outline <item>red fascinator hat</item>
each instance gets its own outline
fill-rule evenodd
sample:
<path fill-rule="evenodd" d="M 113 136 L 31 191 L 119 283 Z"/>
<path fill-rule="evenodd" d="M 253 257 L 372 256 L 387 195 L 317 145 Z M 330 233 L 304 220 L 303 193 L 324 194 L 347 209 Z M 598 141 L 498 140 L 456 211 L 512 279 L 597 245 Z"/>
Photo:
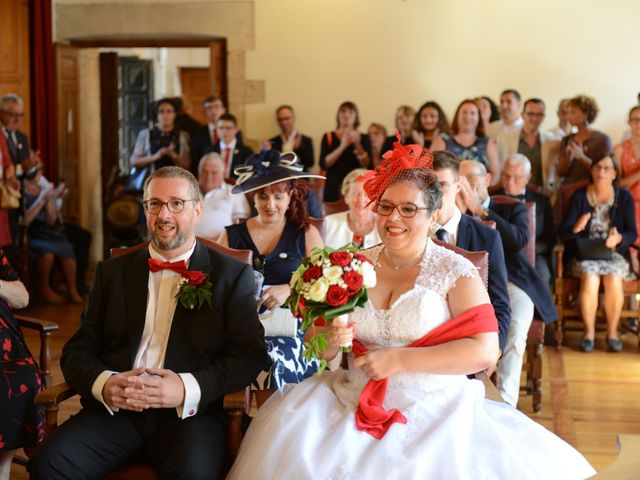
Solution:
<path fill-rule="evenodd" d="M 397 140 L 393 145 L 393 149 L 387 152 L 382 156 L 383 162 L 377 167 L 370 177 L 365 183 L 363 187 L 370 200 L 371 203 L 378 201 L 384 192 L 391 184 L 395 180 L 408 170 L 425 169 L 432 171 L 433 165 L 433 157 L 430 151 L 422 146 L 416 144 L 406 145 L 402 145 L 400 135 L 396 129 Z"/>

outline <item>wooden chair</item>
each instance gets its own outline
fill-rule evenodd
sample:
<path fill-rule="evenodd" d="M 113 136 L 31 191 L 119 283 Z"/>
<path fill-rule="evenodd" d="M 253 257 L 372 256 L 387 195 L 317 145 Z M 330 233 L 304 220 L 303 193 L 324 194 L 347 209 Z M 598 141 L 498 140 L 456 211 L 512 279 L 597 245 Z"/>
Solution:
<path fill-rule="evenodd" d="M 527 395 L 532 395 L 533 410 L 537 413 L 541 411 L 542 401 L 542 356 L 544 347 L 545 327 L 544 320 L 534 317 L 528 332 L 526 345 L 525 358 L 523 364 L 523 369 L 526 374 L 526 385 L 520 389 Z M 529 240 L 525 248 L 525 253 L 530 263 L 535 267 L 536 247 L 535 241 L 536 237 L 536 204 L 533 202 L 525 202 L 527 213 L 527 223 L 529 234 Z M 518 203 L 520 200 L 507 196 L 498 195 L 491 197 L 495 202 L 510 203 Z"/>
<path fill-rule="evenodd" d="M 250 410 L 248 386 L 247 389 L 229 394 L 224 397 L 223 404 L 229 415 L 228 443 L 229 447 L 228 454 L 231 460 L 235 458 L 238 449 L 233 447 L 240 444 L 241 428 L 242 415 Z M 65 383 L 60 383 L 38 394 L 35 401 L 45 407 L 46 425 L 45 429 L 46 433 L 57 427 L 59 406 L 61 402 L 76 395 L 75 391 Z M 123 480 L 154 480 L 158 478 L 154 468 L 148 464 L 138 462 L 120 469 L 104 478 L 112 480 L 118 479 Z M 232 249 L 203 238 L 198 239 L 209 248 L 224 254 L 229 255 L 247 264 L 252 265 L 252 251 Z M 147 247 L 148 242 L 131 247 L 117 248 L 111 249 L 111 256 L 116 257 Z"/>
<path fill-rule="evenodd" d="M 339 200 L 331 202 L 324 202 L 324 211 L 325 215 L 329 215 L 342 212 L 347 211 L 349 208 L 343 199 L 339 199 Z"/>
<path fill-rule="evenodd" d="M 316 227 L 320 233 L 321 236 L 324 242 L 325 239 L 324 218 L 320 218 L 310 217 L 310 224 Z"/>
<path fill-rule="evenodd" d="M 555 301 L 558 314 L 558 319 L 556 323 L 555 339 L 557 348 L 562 348 L 564 330 L 583 331 L 583 326 L 581 314 L 579 310 L 578 299 L 581 281 L 578 277 L 568 276 L 564 270 L 564 245 L 560 240 L 554 249 L 555 261 Z M 640 318 L 640 302 L 634 301 L 640 298 L 640 280 L 623 280 L 623 292 L 625 299 L 624 307 L 621 313 L 621 318 Z M 556 220 L 558 225 L 564 217 L 571 197 L 575 191 L 588 185 L 587 180 L 561 186 L 557 193 L 556 212 Z M 603 308 L 599 305 L 597 313 L 597 320 L 605 318 Z M 640 337 L 637 330 L 625 329 L 627 331 L 636 335 L 640 344 Z M 605 328 L 596 320 L 596 330 L 600 331 Z M 600 292 L 604 291 L 601 284 Z"/>

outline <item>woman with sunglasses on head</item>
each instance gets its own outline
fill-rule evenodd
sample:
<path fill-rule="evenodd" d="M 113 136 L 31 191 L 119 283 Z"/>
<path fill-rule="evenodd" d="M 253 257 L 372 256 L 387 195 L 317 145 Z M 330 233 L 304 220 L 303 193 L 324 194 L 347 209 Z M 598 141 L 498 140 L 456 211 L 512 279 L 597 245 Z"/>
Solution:
<path fill-rule="evenodd" d="M 176 128 L 175 123 L 177 115 L 177 109 L 173 98 L 164 98 L 155 102 L 154 111 L 156 125 L 150 129 L 143 129 L 138 135 L 134 149 L 130 159 L 131 166 L 139 169 L 151 165 L 151 170 L 154 171 L 165 166 L 177 165 L 189 170 L 191 163 L 188 134 Z"/>
<path fill-rule="evenodd" d="M 579 348 L 584 352 L 590 352 L 594 349 L 596 313 L 598 304 L 600 282 L 604 287 L 603 305 L 607 324 L 607 349 L 612 352 L 619 352 L 624 347 L 619 339 L 618 327 L 624 300 L 622 280 L 629 276 L 629 257 L 628 248 L 637 238 L 634 200 L 629 192 L 614 185 L 619 176 L 617 167 L 611 156 L 605 156 L 592 163 L 589 185 L 578 190 L 572 196 L 564 218 L 558 229 L 559 236 L 565 241 L 565 258 L 568 263 L 570 274 L 580 277 L 579 305 L 584 326 L 584 335 Z"/>
<path fill-rule="evenodd" d="M 500 176 L 500 168 L 498 152 L 495 141 L 487 136 L 484 123 L 478 105 L 472 99 L 465 99 L 459 105 L 454 116 L 449 133 L 441 133 L 431 144 L 431 151 L 445 150 L 452 153 L 462 160 L 475 160 L 483 164 L 492 175 L 492 184 L 498 183 Z"/>
<path fill-rule="evenodd" d="M 311 224 L 306 208 L 307 188 L 296 180 L 302 178 L 324 178 L 303 171 L 303 166 L 298 163 L 295 153 L 281 154 L 274 150 L 263 150 L 258 154 L 252 155 L 243 166 L 238 167 L 235 172 L 239 177 L 231 193 L 249 195 L 250 202 L 256 207 L 257 215 L 243 223 L 227 226 L 218 241 L 222 245 L 238 249 L 250 249 L 253 253 L 253 268 L 264 276 L 264 286 L 259 299 L 259 306 L 271 311 L 281 308 L 290 294 L 289 283 L 292 273 L 299 267 L 302 257 L 309 255 L 314 248 L 324 246 L 319 231 Z M 301 335 L 288 336 L 267 336 L 265 340 L 274 364 L 270 381 L 272 386 L 280 388 L 286 384 L 299 383 L 317 371 L 317 362 L 308 363 L 302 358 L 303 344 Z"/>
<path fill-rule="evenodd" d="M 305 479 L 355 478 L 425 479 L 509 478 L 528 479 L 550 478 L 583 479 L 596 473 L 575 449 L 507 404 L 485 399 L 483 383 L 466 376 L 495 366 L 498 356 L 497 322 L 485 288 L 474 266 L 466 259 L 428 239 L 441 203 L 442 191 L 431 169 L 432 154 L 418 145 L 402 146 L 399 142 L 364 187 L 378 214 L 377 227 L 383 243 L 364 252 L 376 267 L 377 285 L 368 290 L 368 302 L 350 315 L 350 325 L 343 327 L 330 325 L 308 329 L 309 335 L 323 330 L 328 336 L 327 361 L 337 355 L 340 346 L 353 339 L 353 353 L 348 355 L 349 369 L 325 373 L 287 390 L 274 394 L 253 419 L 228 479 L 286 478 Z"/>

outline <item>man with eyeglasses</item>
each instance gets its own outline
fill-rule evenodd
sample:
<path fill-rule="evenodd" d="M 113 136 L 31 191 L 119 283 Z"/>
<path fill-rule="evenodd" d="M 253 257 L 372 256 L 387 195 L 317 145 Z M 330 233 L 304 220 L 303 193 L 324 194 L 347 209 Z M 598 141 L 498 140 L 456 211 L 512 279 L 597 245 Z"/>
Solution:
<path fill-rule="evenodd" d="M 275 136 L 268 141 L 267 148 L 272 148 L 280 152 L 288 152 L 292 151 L 297 154 L 298 159 L 304 166 L 304 171 L 309 171 L 314 166 L 313 143 L 311 138 L 298 132 L 295 123 L 296 119 L 293 107 L 286 105 L 282 105 L 276 109 L 276 117 L 281 133 Z"/>
<path fill-rule="evenodd" d="M 511 312 L 507 290 L 507 274 L 501 238 L 497 231 L 462 213 L 456 203 L 457 197 L 460 190 L 459 159 L 448 151 L 434 151 L 434 172 L 438 179 L 442 192 L 442 206 L 439 212 L 437 220 L 438 227 L 433 233 L 433 237 L 468 251 L 485 251 L 489 253 L 488 284 L 488 293 L 497 317 L 499 329 L 499 343 L 501 351 L 505 348 L 509 327 Z"/>
<path fill-rule="evenodd" d="M 555 183 L 557 183 L 555 168 L 559 155 L 560 143 L 552 133 L 539 130 L 545 118 L 545 105 L 542 99 L 536 98 L 531 98 L 525 101 L 522 113 L 523 125 L 516 130 L 501 133 L 496 140 L 501 165 L 515 153 L 523 154 L 529 159 L 531 166 L 531 175 L 530 184 L 539 187 L 549 194 L 554 188 Z"/>
<path fill-rule="evenodd" d="M 553 288 L 553 251 L 556 241 L 556 232 L 553 211 L 549 197 L 544 194 L 527 187 L 529 181 L 531 177 L 531 165 L 528 158 L 524 155 L 515 152 L 504 164 L 501 175 L 501 181 L 502 187 L 496 191 L 494 195 L 506 195 L 524 202 L 535 202 L 536 224 L 536 238 L 535 242 L 536 260 L 536 270 L 551 293 Z"/>
<path fill-rule="evenodd" d="M 556 309 L 547 287 L 527 258 L 525 250 L 529 237 L 527 210 L 523 202 L 514 203 L 498 202 L 489 196 L 488 188 L 491 182 L 491 175 L 480 162 L 465 160 L 460 163 L 461 186 L 458 201 L 464 210 L 485 220 L 493 221 L 502 240 L 508 279 L 507 287 L 511 309 L 511 320 L 506 345 L 498 365 L 500 379 L 499 390 L 503 399 L 513 406 L 517 406 L 519 396 L 520 376 L 528 331 L 536 311 L 538 317 L 548 323 L 556 322 L 557 314 Z"/>
<path fill-rule="evenodd" d="M 135 458 L 150 462 L 164 479 L 218 478 L 225 459 L 227 431 L 222 401 L 225 394 L 243 388 L 271 364 L 264 342 L 264 330 L 257 316 L 253 274 L 250 266 L 208 248 L 197 239 L 194 232 L 202 211 L 201 197 L 197 180 L 187 170 L 172 166 L 156 170 L 144 184 L 144 205 L 151 242 L 147 247 L 98 264 L 92 289 L 78 330 L 62 349 L 61 366 L 66 382 L 82 396 L 82 410 L 53 432 L 39 448 L 28 466 L 32 478 L 74 478 L 81 472 L 85 478 L 101 478 Z M 208 275 L 200 285 L 210 293 L 211 303 L 195 301 L 191 308 L 177 298 L 188 275 L 199 276 Z"/>

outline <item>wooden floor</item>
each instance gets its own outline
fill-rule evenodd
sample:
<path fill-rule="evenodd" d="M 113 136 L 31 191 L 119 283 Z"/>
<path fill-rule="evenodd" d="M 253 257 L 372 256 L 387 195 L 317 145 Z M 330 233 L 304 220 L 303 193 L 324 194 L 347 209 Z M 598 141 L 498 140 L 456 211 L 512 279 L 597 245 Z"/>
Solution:
<path fill-rule="evenodd" d="M 581 451 L 599 472 L 616 458 L 616 435 L 620 433 L 640 434 L 640 363 L 640 355 L 636 337 L 628 334 L 622 338 L 625 347 L 623 353 L 613 354 L 604 352 L 604 338 L 597 338 L 595 351 L 590 354 L 583 354 L 576 349 L 581 334 L 568 332 L 565 339 L 565 347 L 560 350 L 547 346 L 544 353 L 543 402 L 541 414 L 533 414 L 530 397 L 521 397 L 519 408 L 533 419 L 554 432 Z M 63 344 L 78 327 L 81 307 L 72 305 L 52 306 L 35 305 L 29 308 L 23 313 L 59 322 L 60 330 L 54 334 L 53 347 L 55 368 L 53 372 L 55 384 L 62 379 L 58 363 L 60 352 Z M 62 421 L 80 408 L 77 398 L 66 402 L 60 417 Z M 11 478 L 16 480 L 28 478 L 23 467 L 14 465 Z M 38 352 L 38 337 L 26 330 L 27 340 L 33 352 Z"/>

